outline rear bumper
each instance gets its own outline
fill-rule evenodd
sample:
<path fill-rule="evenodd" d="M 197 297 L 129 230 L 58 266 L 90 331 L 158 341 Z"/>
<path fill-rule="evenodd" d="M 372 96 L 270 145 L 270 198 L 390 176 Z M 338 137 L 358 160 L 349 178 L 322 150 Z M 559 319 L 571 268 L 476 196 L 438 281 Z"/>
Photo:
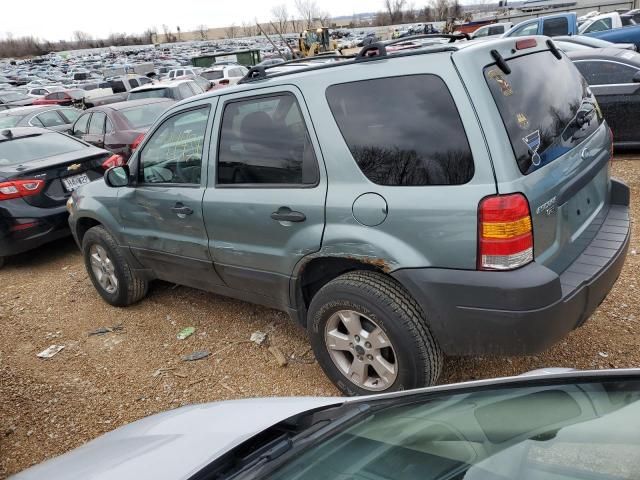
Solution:
<path fill-rule="evenodd" d="M 49 242 L 70 235 L 67 219 L 68 215 L 65 206 L 42 209 L 27 204 L 21 199 L 3 201 L 0 210 L 0 256 L 4 257 L 21 253 L 31 250 Z"/>
<path fill-rule="evenodd" d="M 399 270 L 392 275 L 404 285 L 420 304 L 425 312 L 431 330 L 446 354 L 453 355 L 477 355 L 484 354 L 511 355 L 532 354 L 545 350 L 565 337 L 569 332 L 583 324 L 605 298 L 617 279 L 623 266 L 629 242 L 628 187 L 615 181 L 612 204 L 593 241 L 574 262 L 560 275 L 535 262 L 517 270 L 508 272 L 490 272 L 430 269 Z"/>

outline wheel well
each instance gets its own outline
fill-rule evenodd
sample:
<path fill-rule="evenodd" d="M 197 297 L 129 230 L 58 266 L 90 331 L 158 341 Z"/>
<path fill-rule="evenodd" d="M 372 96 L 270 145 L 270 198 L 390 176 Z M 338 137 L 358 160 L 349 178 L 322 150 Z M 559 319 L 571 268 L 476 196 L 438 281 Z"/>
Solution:
<path fill-rule="evenodd" d="M 334 257 L 324 257 L 311 260 L 308 264 L 305 265 L 300 275 L 298 283 L 299 286 L 297 294 L 302 296 L 297 298 L 303 302 L 305 310 L 309 307 L 311 300 L 322 287 L 339 276 L 350 271 L 359 270 L 377 271 L 383 273 L 383 270 L 375 265 L 354 259 Z"/>
<path fill-rule="evenodd" d="M 86 218 L 81 218 L 77 220 L 76 226 L 76 230 L 78 242 L 81 247 L 84 235 L 87 231 L 95 226 L 102 225 L 97 220 L 90 218 L 84 217 Z"/>

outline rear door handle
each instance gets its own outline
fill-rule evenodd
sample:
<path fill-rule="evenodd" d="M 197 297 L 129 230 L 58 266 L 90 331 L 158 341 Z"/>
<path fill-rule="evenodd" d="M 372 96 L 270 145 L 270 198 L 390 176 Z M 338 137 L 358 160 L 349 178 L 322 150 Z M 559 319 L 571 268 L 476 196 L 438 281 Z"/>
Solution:
<path fill-rule="evenodd" d="M 301 212 L 293 211 L 288 207 L 282 206 L 277 211 L 272 213 L 271 216 L 272 219 L 277 221 L 302 222 L 306 220 L 306 216 Z"/>
<path fill-rule="evenodd" d="M 179 202 L 175 204 L 175 206 L 171 208 L 171 211 L 181 217 L 184 218 L 184 216 L 193 214 L 193 210 L 190 207 L 186 206 L 180 202 Z"/>

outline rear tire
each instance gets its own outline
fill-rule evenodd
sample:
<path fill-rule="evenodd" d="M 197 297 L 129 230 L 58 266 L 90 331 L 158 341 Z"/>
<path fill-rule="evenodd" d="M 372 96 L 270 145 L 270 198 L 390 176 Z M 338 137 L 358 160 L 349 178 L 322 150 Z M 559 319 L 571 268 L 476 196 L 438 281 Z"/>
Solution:
<path fill-rule="evenodd" d="M 5 263 L 5 258 L 6 257 L 0 256 L 0 269 L 2 269 L 4 267 Z"/>
<path fill-rule="evenodd" d="M 113 306 L 122 307 L 130 305 L 144 298 L 148 290 L 148 282 L 138 276 L 121 253 L 117 244 L 111 235 L 101 226 L 95 226 L 86 232 L 82 241 L 82 251 L 87 272 L 95 288 L 105 301 Z"/>
<path fill-rule="evenodd" d="M 443 353 L 429 331 L 424 314 L 418 304 L 402 286 L 393 279 L 378 272 L 356 271 L 344 274 L 325 285 L 312 299 L 308 314 L 311 342 L 316 358 L 326 374 L 342 392 L 348 395 L 361 395 L 410 389 L 434 385 L 442 371 Z"/>

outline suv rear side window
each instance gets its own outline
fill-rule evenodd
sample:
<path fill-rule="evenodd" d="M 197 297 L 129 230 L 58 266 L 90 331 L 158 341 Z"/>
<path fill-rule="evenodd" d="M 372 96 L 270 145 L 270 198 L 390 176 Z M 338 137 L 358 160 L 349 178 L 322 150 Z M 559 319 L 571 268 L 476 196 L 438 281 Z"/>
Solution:
<path fill-rule="evenodd" d="M 226 105 L 224 110 L 219 145 L 217 176 L 219 184 L 265 184 L 314 185 L 318 182 L 319 174 L 314 150 L 300 109 L 296 98 L 290 94 L 284 93 L 278 95 L 231 102 Z"/>
<path fill-rule="evenodd" d="M 543 30 L 542 35 L 551 36 L 567 35 L 569 31 L 568 20 L 566 17 L 562 17 L 558 18 L 554 18 L 543 21 Z"/>
<path fill-rule="evenodd" d="M 326 94 L 330 108 L 355 161 L 368 179 L 377 184 L 395 186 L 456 185 L 467 183 L 474 175 L 474 165 L 470 147 L 458 112 L 450 92 L 441 78 L 434 75 L 414 75 L 408 76 L 367 80 L 330 86 Z"/>
<path fill-rule="evenodd" d="M 565 57 L 559 61 L 548 50 L 507 60 L 511 73 L 507 76 L 495 65 L 485 66 L 484 75 L 507 131 L 520 171 L 524 174 L 528 174 L 546 165 L 574 148 L 595 131 L 602 122 L 602 116 L 596 101 L 587 84 L 574 65 Z"/>

